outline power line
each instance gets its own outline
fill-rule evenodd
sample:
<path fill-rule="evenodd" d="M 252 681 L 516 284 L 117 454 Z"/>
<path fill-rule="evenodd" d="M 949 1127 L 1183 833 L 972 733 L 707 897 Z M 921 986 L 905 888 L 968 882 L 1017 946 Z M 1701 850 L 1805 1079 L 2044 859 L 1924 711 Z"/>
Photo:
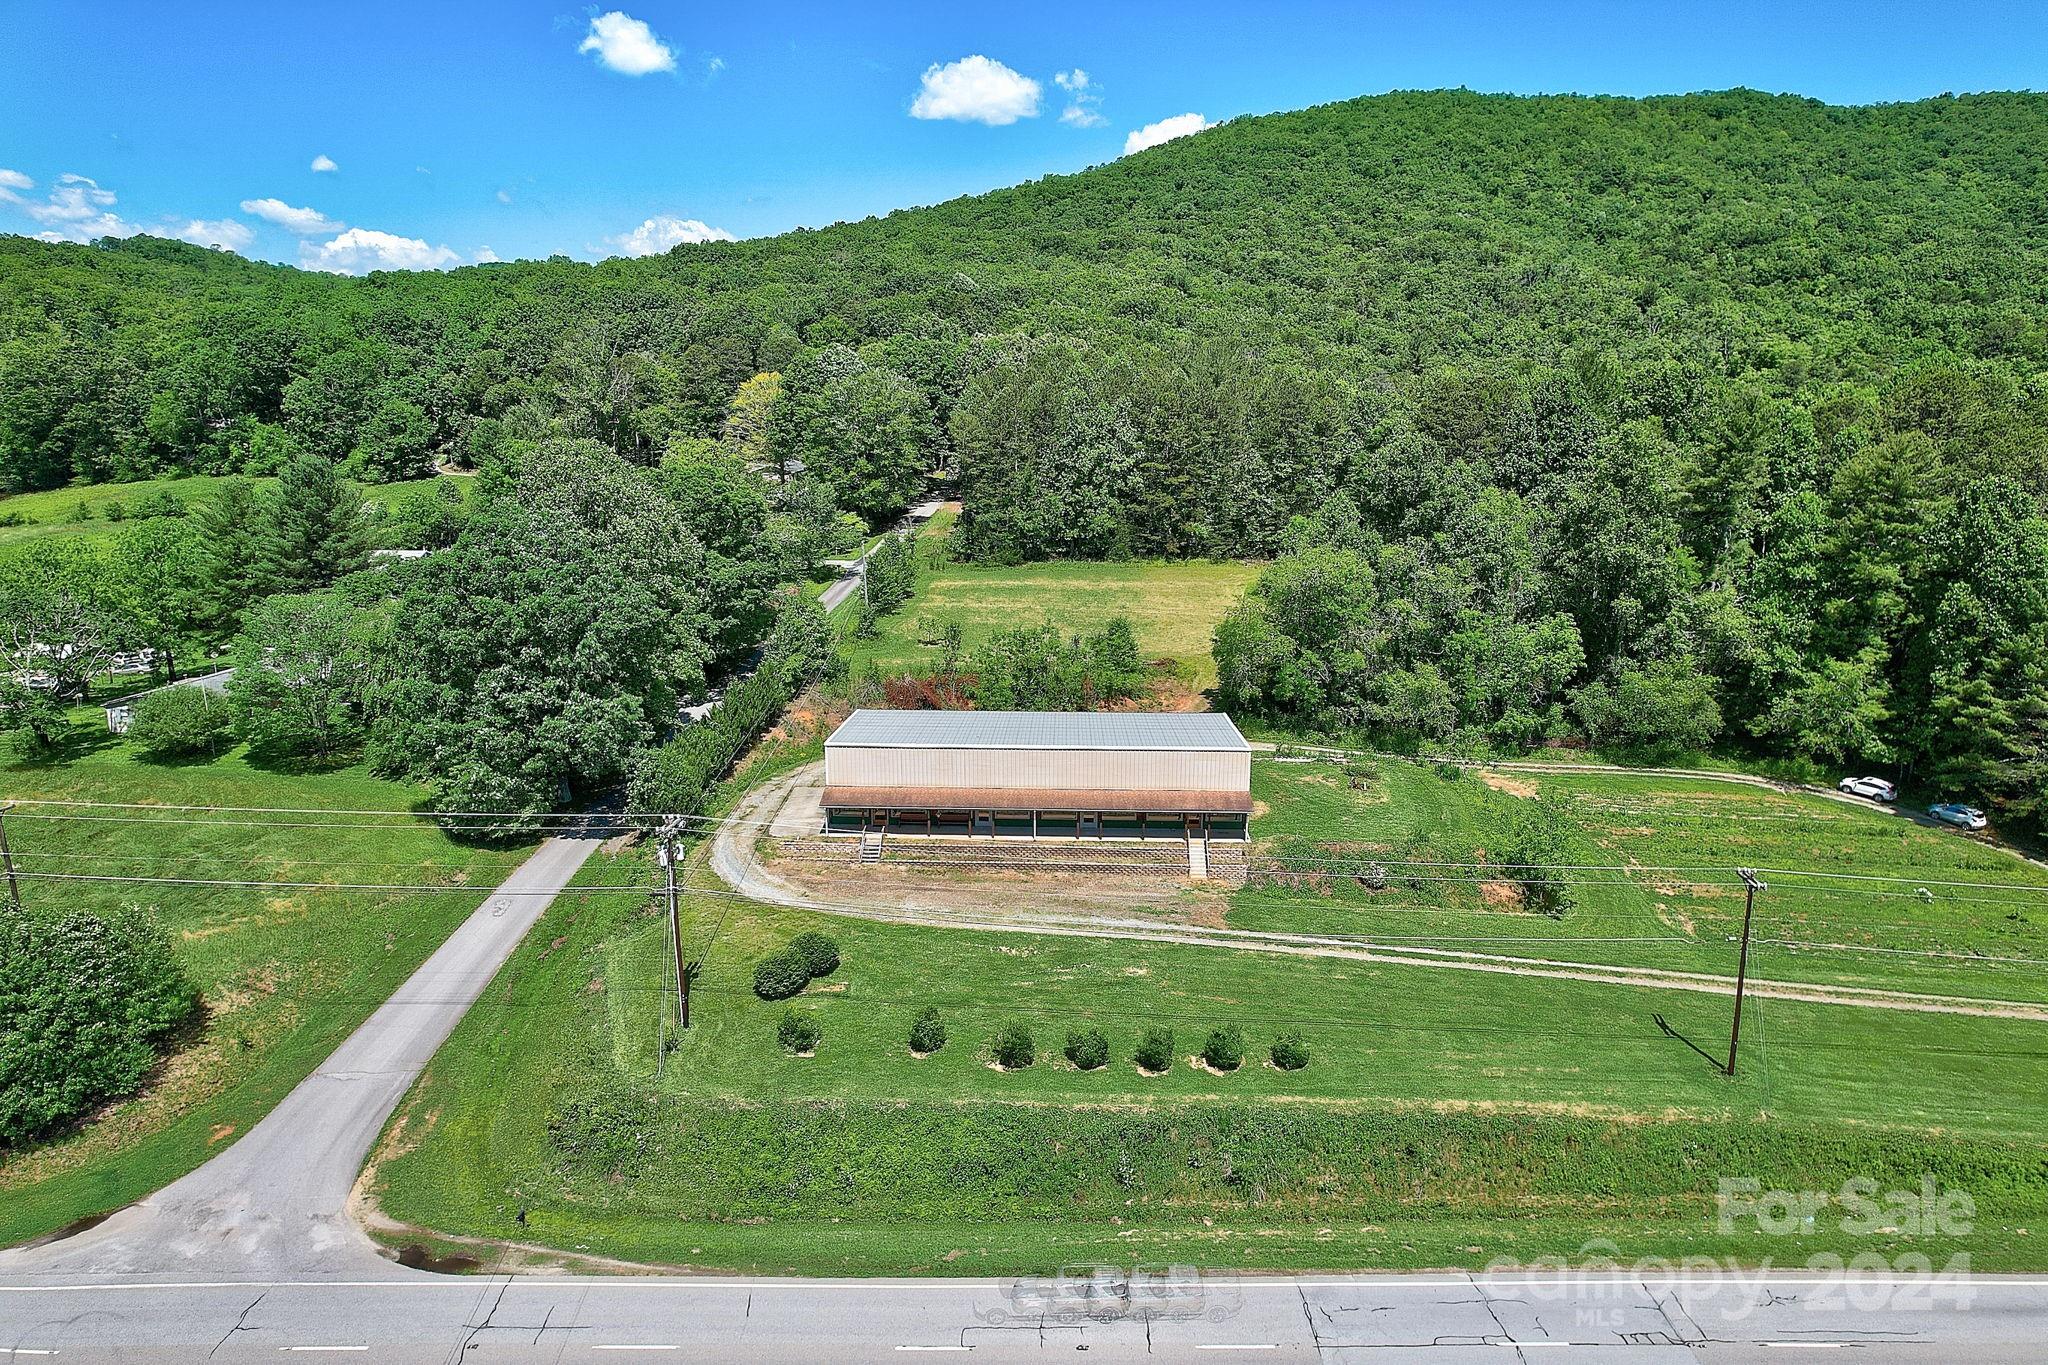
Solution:
<path fill-rule="evenodd" d="M 507 822 L 547 820 L 584 824 L 625 823 L 627 819 L 685 825 L 763 828 L 785 823 L 778 819 L 747 819 L 736 816 L 646 813 L 629 817 L 579 813 L 433 812 L 349 809 L 159 805 L 154 803 L 95 802 L 46 798 L 14 798 L 15 804 L 72 808 L 243 814 L 336 815 L 383 816 L 409 823 L 391 824 L 209 820 L 189 820 L 141 816 L 72 816 L 20 813 L 20 819 L 97 821 L 111 823 L 213 824 L 249 828 L 417 829 L 437 833 L 447 827 L 432 823 L 443 818 L 473 818 Z M 2012 882 L 1996 883 L 1882 874 L 1758 866 L 1758 874 L 1958 889 L 1989 890 L 2048 896 L 2048 884 Z M 1500 875 L 1513 870 L 1506 865 L 1467 860 L 1430 860 L 1278 853 L 1262 856 L 1278 864 L 1305 863 L 1342 868 L 1418 868 L 1489 873 L 1502 880 L 1529 880 Z M 1733 868 L 1716 865 L 1588 864 L 1523 864 L 1514 867 L 1541 871 L 1621 873 L 1624 880 L 1580 884 L 1633 885 L 1632 876 L 1651 873 L 1733 873 Z M 1743 885 L 1739 880 L 1698 882 L 1694 885 Z M 1419 880 L 1405 875 L 1400 880 Z"/>

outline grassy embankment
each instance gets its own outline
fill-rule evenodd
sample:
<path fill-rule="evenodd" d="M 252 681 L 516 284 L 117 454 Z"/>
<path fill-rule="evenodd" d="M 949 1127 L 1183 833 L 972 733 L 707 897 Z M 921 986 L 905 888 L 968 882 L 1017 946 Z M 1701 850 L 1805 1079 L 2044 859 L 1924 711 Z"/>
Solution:
<path fill-rule="evenodd" d="M 1799 1260 L 1818 1251 L 1971 1251 L 1979 1269 L 2039 1268 L 2048 1208 L 2048 1024 L 1752 1001 L 1741 1072 L 1731 1081 L 1708 1057 L 1725 1046 L 1729 1000 L 1690 992 L 1110 940 L 898 926 L 770 908 L 703 893 L 687 898 L 685 932 L 706 965 L 694 991 L 693 1028 L 664 1060 L 657 1055 L 665 927 L 650 900 L 595 892 L 559 900 L 462 1025 L 401 1112 L 379 1186 L 388 1215 L 458 1237 L 525 1242 L 655 1262 L 805 1271 L 999 1273 L 1083 1262 L 1186 1261 L 1215 1266 L 1435 1266 L 1577 1254 L 1590 1239 L 1611 1239 L 1624 1256 L 1694 1254 Z M 1925 1173 L 1978 1199 L 1976 1231 L 1958 1241 L 1847 1237 L 1826 1226 L 1795 1247 L 1715 1230 L 1716 1178 L 1753 1175 L 1770 1187 L 1832 1190 L 1853 1175 L 1913 1188 Z M 838 937 L 845 965 L 797 1000 L 824 1029 L 816 1057 L 784 1056 L 772 1036 L 782 1009 L 750 994 L 752 964 L 807 927 Z M 1260 765 L 1272 828 L 1320 827 L 1323 786 L 1305 771 Z M 1219 1076 L 1190 1064 L 1209 1028 L 1237 1023 L 1250 1055 L 1237 1073 Z M 1019 1073 L 991 1067 L 989 1037 L 1011 1019 L 1033 1028 L 1041 1056 Z M 1113 1064 L 1082 1074 L 1058 1057 L 1066 1030 L 1086 1025 L 1108 1033 Z M 1465 794 L 1417 812 L 1420 828 L 1453 843 L 1482 827 Z M 1173 1028 L 1178 1061 L 1167 1075 L 1143 1076 L 1129 1059 L 1141 1029 Z M 1735 859 L 1751 826 L 1702 821 L 1669 839 L 1721 838 L 1693 852 L 1701 863 Z M 904 1037 L 924 1004 L 943 1011 L 951 1041 L 933 1057 L 912 1058 Z M 1299 1029 L 1314 1053 L 1307 1070 L 1283 1074 L 1264 1061 L 1281 1028 Z M 585 869 L 591 886 L 648 876 L 637 851 Z M 1233 917 L 1280 916 L 1280 893 L 1244 893 Z M 1291 912 L 1336 913 L 1305 888 Z M 815 754 L 796 748 L 769 769 Z"/>
<path fill-rule="evenodd" d="M 95 906 L 130 901 L 157 906 L 183 964 L 204 993 L 205 1015 L 136 1096 L 109 1106 L 74 1132 L 28 1150 L 0 1153 L 0 1244 L 10 1244 L 127 1203 L 165 1185 L 247 1131 L 376 1007 L 524 854 L 459 847 L 427 822 L 338 815 L 309 828 L 309 817 L 20 806 L 9 817 L 9 834 L 22 871 L 242 880 L 258 879 L 474 887 L 477 892 L 341 892 L 23 880 L 23 898 L 34 906 Z M 51 765 L 0 765 L 0 798 L 406 812 L 424 800 L 425 790 L 372 777 L 359 767 L 295 775 L 254 766 L 240 750 L 206 763 L 148 764 L 99 727 L 97 711 L 81 711 L 76 753 Z M 355 822 L 400 825 L 398 829 L 333 828 Z"/>
<path fill-rule="evenodd" d="M 885 673 L 934 667 L 940 629 L 957 622 L 970 652 L 999 630 L 1051 621 L 1070 633 L 1098 629 L 1116 615 L 1130 617 L 1141 649 L 1148 659 L 1174 659 L 1178 678 L 1196 692 L 1213 686 L 1217 679 L 1210 641 L 1216 624 L 1258 574 L 1259 564 L 1233 561 L 1059 561 L 1013 566 L 993 566 L 957 562 L 944 554 L 956 514 L 949 506 L 922 532 L 918 593 L 904 608 L 880 620 L 876 639 L 851 639 L 852 611 L 840 613 L 849 633 L 843 644 L 854 672 L 876 662 Z"/>
<path fill-rule="evenodd" d="M 1259 847 L 1302 871 L 1297 885 L 1254 885 L 1236 895 L 1228 921 L 1238 928 L 1366 935 L 1377 941 L 1732 975 L 1744 904 L 1737 866 L 1766 868 L 1767 889 L 1758 899 L 1751 972 L 1761 977 L 2039 1003 L 2048 994 L 2048 870 L 1950 830 L 1921 825 L 1881 810 L 1819 796 L 1703 779 L 1607 773 L 1475 773 L 1394 760 L 1375 760 L 1361 789 L 1332 765 L 1253 764 Z M 1407 864 L 1485 862 L 1513 808 L 1540 795 L 1563 804 L 1569 833 L 1565 862 L 1603 869 L 1572 874 L 1575 905 L 1558 919 L 1523 912 L 1511 887 L 1479 885 L 1461 870 Z M 1388 888 L 1370 891 L 1358 875 L 1376 858 L 1388 865 Z M 1840 878 L 1773 874 L 1771 868 L 1849 875 Z M 1858 881 L 1875 873 L 1904 881 Z"/>
<path fill-rule="evenodd" d="M 0 524 L 0 550 L 47 536 L 80 537 L 95 540 L 112 540 L 129 521 L 108 519 L 108 509 L 117 505 L 126 510 L 150 494 L 167 493 L 183 503 L 188 512 L 209 501 L 226 478 L 217 476 L 195 475 L 180 478 L 82 486 L 0 497 L 0 522 L 20 517 L 20 524 Z M 413 490 L 436 483 L 437 477 L 389 484 L 363 486 L 364 500 L 389 508 Z M 468 489 L 468 478 L 449 478 L 459 488 Z M 271 479 L 254 480 L 259 487 L 269 484 Z"/>

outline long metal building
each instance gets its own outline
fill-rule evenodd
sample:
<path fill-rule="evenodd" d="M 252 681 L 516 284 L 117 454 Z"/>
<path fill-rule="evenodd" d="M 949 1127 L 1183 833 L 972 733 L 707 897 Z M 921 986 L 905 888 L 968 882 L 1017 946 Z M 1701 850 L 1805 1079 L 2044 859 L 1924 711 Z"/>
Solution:
<path fill-rule="evenodd" d="M 1071 713 L 856 710 L 825 743 L 824 827 L 827 832 L 1082 839 L 1245 839 L 1250 815 L 1250 746 L 1227 716 L 1213 713 Z"/>

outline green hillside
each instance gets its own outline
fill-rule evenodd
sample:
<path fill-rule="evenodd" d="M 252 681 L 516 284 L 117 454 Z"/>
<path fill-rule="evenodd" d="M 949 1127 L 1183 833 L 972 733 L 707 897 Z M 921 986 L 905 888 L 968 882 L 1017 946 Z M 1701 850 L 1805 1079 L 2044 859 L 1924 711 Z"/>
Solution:
<path fill-rule="evenodd" d="M 967 559 L 1279 558 L 1215 644 L 1224 704 L 1293 729 L 1467 748 L 1582 737 L 1610 751 L 1675 751 L 1730 743 L 1892 771 L 1929 795 L 1980 798 L 2008 823 L 2038 822 L 2048 767 L 2048 359 L 2048 96 L 1996 93 L 1854 109 L 1744 91 L 1646 99 L 1486 96 L 1459 91 L 1392 94 L 1234 123 L 1084 172 L 864 222 L 592 265 L 557 260 L 334 279 L 145 238 L 87 248 L 0 238 L 0 491 L 162 474 L 270 471 L 308 453 L 369 484 L 422 476 L 443 458 L 492 467 L 557 437 L 591 440 L 638 464 L 721 441 L 752 463 L 805 472 L 772 494 L 815 526 L 826 500 L 879 526 L 950 468 L 964 504 L 953 548 Z"/>
<path fill-rule="evenodd" d="M 1009 331 L 1070 335 L 1111 347 L 1175 348 L 1204 339 L 1298 356 L 1354 380 L 1492 358 L 1549 363 L 1589 345 L 1665 366 L 1666 388 L 1697 387 L 1701 377 L 1756 377 L 1774 392 L 1875 377 L 1927 360 L 1978 362 L 2012 386 L 2048 359 L 2042 316 L 2048 212 L 2048 96 L 1995 94 L 1857 109 L 1739 91 L 1643 100 L 1405 92 L 1247 120 L 1085 172 L 834 228 L 590 265 L 557 259 L 351 281 L 275 267 L 145 237 L 90 248 L 0 238 L 0 485 L 17 488 L 231 457 L 208 421 L 278 420 L 317 442 L 311 392 L 286 403 L 291 381 L 315 374 L 335 405 L 363 415 L 400 401 L 422 409 L 428 444 L 462 447 L 479 419 L 573 398 L 598 338 L 653 361 L 631 401 L 635 436 L 714 432 L 736 385 L 758 370 L 784 369 L 809 346 L 877 343 L 945 417 L 969 373 L 990 359 L 975 337 Z"/>

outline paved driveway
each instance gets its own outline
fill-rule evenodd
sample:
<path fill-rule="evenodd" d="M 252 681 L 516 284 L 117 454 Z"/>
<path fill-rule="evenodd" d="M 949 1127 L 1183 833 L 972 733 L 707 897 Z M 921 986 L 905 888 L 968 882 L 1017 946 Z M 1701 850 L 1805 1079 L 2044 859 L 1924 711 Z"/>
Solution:
<path fill-rule="evenodd" d="M 238 1279 L 283 1275 L 405 1275 L 380 1255 L 346 1212 L 352 1185 L 383 1125 L 413 1081 L 535 921 L 610 831 L 597 827 L 543 843 L 326 1061 L 232 1147 L 178 1181 L 81 1234 L 44 1246 L 0 1252 L 0 1282 L 56 1278 L 116 1279 L 167 1275 Z"/>

